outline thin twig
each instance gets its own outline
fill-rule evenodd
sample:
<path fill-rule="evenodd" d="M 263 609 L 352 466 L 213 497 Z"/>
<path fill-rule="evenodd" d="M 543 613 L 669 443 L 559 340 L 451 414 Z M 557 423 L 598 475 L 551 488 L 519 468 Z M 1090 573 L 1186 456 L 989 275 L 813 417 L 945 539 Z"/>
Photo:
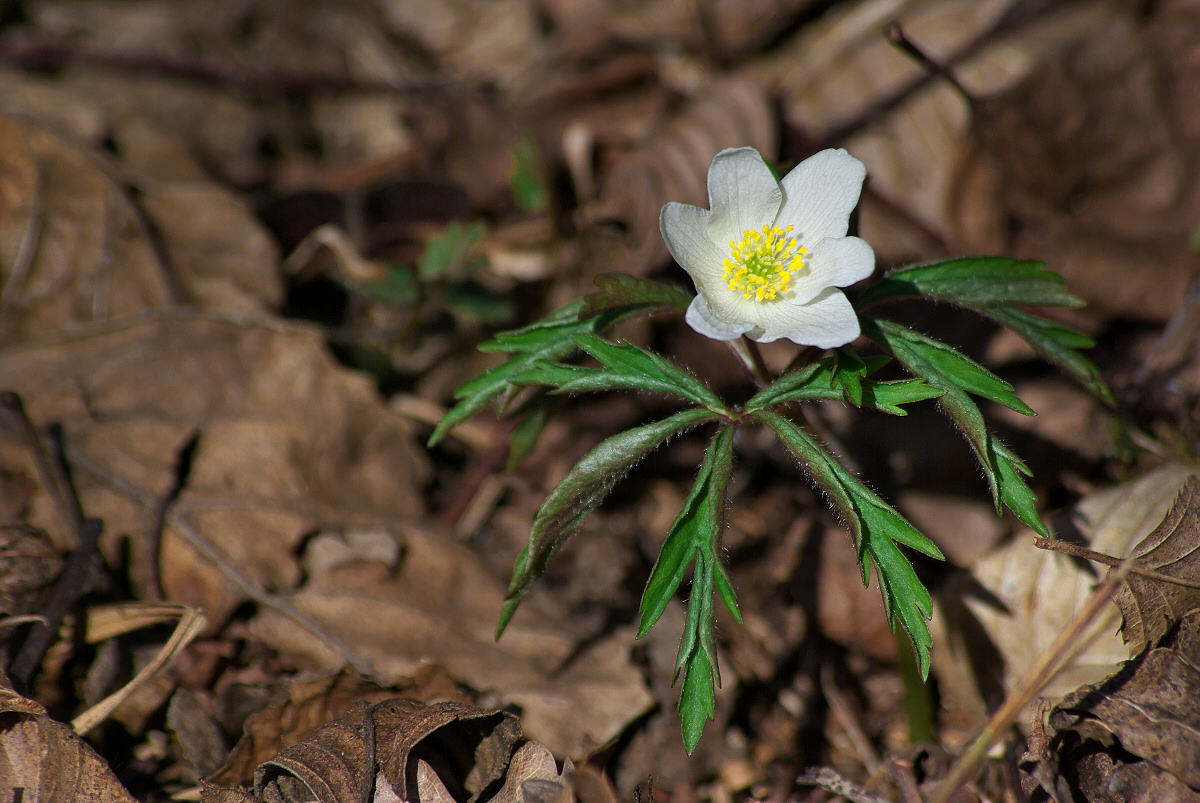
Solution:
<path fill-rule="evenodd" d="M 48 449 L 28 415 L 21 398 L 15 391 L 0 392 L 0 420 L 5 428 L 16 435 L 34 460 L 43 486 L 49 493 L 62 520 L 70 528 L 72 538 L 78 540 L 83 530 L 84 514 L 63 457 L 63 446 L 60 429 L 51 430 L 57 444 L 53 454 Z"/>
<path fill-rule="evenodd" d="M 82 525 L 79 541 L 71 554 L 48 603 L 42 613 L 44 621 L 34 625 L 17 655 L 9 667 L 8 673 L 16 689 L 20 691 L 27 689 L 66 614 L 72 609 L 87 587 L 86 580 L 103 527 L 101 519 L 89 518 Z"/>
<path fill-rule="evenodd" d="M 1036 537 L 1034 543 L 1037 548 L 1051 550 L 1094 561 L 1112 567 L 1120 566 L 1123 561 L 1105 553 L 1099 552 L 1067 542 L 1055 539 Z M 1129 573 L 1166 583 L 1193 589 L 1200 589 L 1200 582 L 1189 580 L 1153 570 L 1139 567 L 1135 563 L 1131 563 L 1128 568 Z"/>
<path fill-rule="evenodd" d="M 977 101 L 975 97 L 962 86 L 947 66 L 942 65 L 933 59 L 920 47 L 907 37 L 899 21 L 893 21 L 885 30 L 885 35 L 891 44 L 922 66 L 931 77 L 939 77 L 944 79 L 956 90 L 969 106 L 973 107 Z"/>
<path fill-rule="evenodd" d="M 823 663 L 820 672 L 820 687 L 832 713 L 846 735 L 859 759 L 873 775 L 880 767 L 880 757 L 849 708 L 841 692 L 834 684 L 831 670 L 828 663 Z"/>
<path fill-rule="evenodd" d="M 360 655 L 327 630 L 324 626 L 280 596 L 269 593 L 240 572 L 191 522 L 178 507 L 169 507 L 164 520 L 205 559 L 212 563 L 227 579 L 251 600 L 262 606 L 272 609 L 303 627 L 339 656 L 342 662 L 368 676 L 373 670 L 370 660 Z M 124 478 L 77 450 L 71 450 L 72 464 L 113 490 L 151 509 L 158 500 L 154 496 L 137 487 Z M 190 510 L 205 509 L 205 505 L 191 505 Z"/>
<path fill-rule="evenodd" d="M 971 777 L 991 746 L 1014 721 L 1022 708 L 1039 692 L 1058 670 L 1063 658 L 1089 625 L 1107 606 L 1126 575 L 1129 565 L 1128 560 L 1111 572 L 1094 590 L 1084 605 L 1075 615 L 1050 646 L 1038 659 L 993 715 L 981 733 L 961 755 L 939 787 L 931 803 L 947 803 L 957 790 Z"/>

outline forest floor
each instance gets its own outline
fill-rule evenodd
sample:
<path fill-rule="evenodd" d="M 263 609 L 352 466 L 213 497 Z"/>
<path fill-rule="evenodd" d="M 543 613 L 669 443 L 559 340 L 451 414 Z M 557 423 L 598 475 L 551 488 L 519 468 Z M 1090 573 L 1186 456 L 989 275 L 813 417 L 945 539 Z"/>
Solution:
<path fill-rule="evenodd" d="M 12 0 L 0 4 L 0 606 L 0 801 L 179 800 L 610 802 L 856 801 L 998 801 L 1200 801 L 1200 576 L 1198 510 L 1200 127 L 1200 2 L 1192 0 L 477 0 Z M 955 346 L 1009 383 L 1037 416 L 985 403 L 987 425 L 1025 462 L 1057 552 L 1008 512 L 998 516 L 970 447 L 932 401 L 901 419 L 837 403 L 814 404 L 808 418 L 860 478 L 938 544 L 945 562 L 907 553 L 934 599 L 932 673 L 921 683 L 905 636 L 892 634 L 875 581 L 865 588 L 849 530 L 769 433 L 739 430 L 721 550 L 744 620 L 717 612 L 721 676 L 713 718 L 690 757 L 681 741 L 675 661 L 687 614 L 687 582 L 649 635 L 634 639 L 646 578 L 705 454 L 699 435 L 682 435 L 632 468 L 548 565 L 501 640 L 493 637 L 514 562 L 548 493 L 594 445 L 675 410 L 668 399 L 630 391 L 557 397 L 539 431 L 486 411 L 425 445 L 458 388 L 503 358 L 478 346 L 595 290 L 596 278 L 615 271 L 694 290 L 660 238 L 659 211 L 670 200 L 707 207 L 706 171 L 722 147 L 752 145 L 782 174 L 822 148 L 846 148 L 869 173 L 852 229 L 874 248 L 877 276 L 904 265 L 980 253 L 1044 261 L 1087 306 L 1038 311 L 1096 341 L 1088 351 L 1113 399 L 1098 398 L 992 322 L 943 304 L 893 304 L 902 322 Z M 747 398 L 747 378 L 729 350 L 665 311 L 621 324 L 612 335 L 658 350 L 726 398 Z M 796 347 L 783 340 L 761 346 L 767 368 L 784 371 Z M 1102 556 L 1137 556 L 1108 581 Z"/>

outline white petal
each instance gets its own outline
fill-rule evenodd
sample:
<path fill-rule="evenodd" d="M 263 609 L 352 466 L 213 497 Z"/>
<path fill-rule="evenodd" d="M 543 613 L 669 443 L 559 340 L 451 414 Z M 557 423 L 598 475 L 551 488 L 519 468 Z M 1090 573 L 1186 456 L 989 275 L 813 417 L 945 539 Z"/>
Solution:
<path fill-rule="evenodd" d="M 810 156 L 784 177 L 781 183 L 786 199 L 775 225 L 794 227 L 793 236 L 797 236 L 805 246 L 828 237 L 844 237 L 848 229 L 848 218 L 858 201 L 866 172 L 864 164 L 841 149 L 827 149 Z"/>
<path fill-rule="evenodd" d="M 697 295 L 690 304 L 685 314 L 685 321 L 697 332 L 712 339 L 724 341 L 733 340 L 754 328 L 755 324 L 751 322 L 736 324 L 729 324 L 713 316 L 707 304 L 703 295 Z"/>
<path fill-rule="evenodd" d="M 672 202 L 665 204 L 660 213 L 660 232 L 672 256 L 692 277 L 698 289 L 714 280 L 720 281 L 725 255 L 719 250 L 708 234 L 709 211 L 693 206 Z"/>
<path fill-rule="evenodd" d="M 828 288 L 807 304 L 762 304 L 762 325 L 764 332 L 759 336 L 751 336 L 759 342 L 769 342 L 782 338 L 786 338 L 798 344 L 815 346 L 821 348 L 834 348 L 850 342 L 860 335 L 860 327 L 858 319 L 849 301 L 841 291 L 835 288 Z"/>
<path fill-rule="evenodd" d="M 708 186 L 711 214 L 709 221 L 710 236 L 719 247 L 726 250 L 730 241 L 740 240 L 744 231 L 750 229 L 758 230 L 773 223 L 783 200 L 783 191 L 756 149 L 748 147 L 721 150 L 713 159 L 708 174 Z"/>
<path fill-rule="evenodd" d="M 869 244 L 857 237 L 840 237 L 821 240 L 803 257 L 808 272 L 793 283 L 792 299 L 798 303 L 807 303 L 827 287 L 845 287 L 869 277 L 874 270 L 875 262 L 873 250 Z"/>

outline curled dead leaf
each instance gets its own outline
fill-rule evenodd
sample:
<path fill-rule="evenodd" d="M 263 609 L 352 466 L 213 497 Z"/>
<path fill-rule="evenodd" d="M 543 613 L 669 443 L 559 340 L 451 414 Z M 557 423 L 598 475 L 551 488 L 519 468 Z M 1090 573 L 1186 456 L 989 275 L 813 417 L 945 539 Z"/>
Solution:
<path fill-rule="evenodd" d="M 15 799 L 35 803 L 65 803 L 78 800 L 94 801 L 98 803 L 134 803 L 135 799 L 124 789 L 104 760 L 68 726 L 49 717 L 40 705 L 0 686 L 0 789 L 10 790 Z"/>
<path fill-rule="evenodd" d="M 1192 611 L 1181 619 L 1178 627 L 1162 646 L 1148 649 L 1118 673 L 1099 683 L 1083 687 L 1068 695 L 1051 714 L 1050 724 L 1059 731 L 1072 731 L 1104 746 L 1114 762 L 1131 764 L 1127 757 L 1130 753 L 1166 772 L 1193 790 L 1200 790 L 1200 713 L 1194 703 L 1200 692 L 1200 611 Z"/>
<path fill-rule="evenodd" d="M 1138 654 L 1148 646 L 1156 643 L 1188 612 L 1200 607 L 1200 480 L 1193 474 L 1187 480 L 1166 517 L 1156 529 L 1134 547 L 1128 556 L 1136 567 L 1156 571 L 1189 585 L 1184 585 L 1131 572 L 1114 598 L 1124 617 L 1122 632 L 1132 654 Z"/>

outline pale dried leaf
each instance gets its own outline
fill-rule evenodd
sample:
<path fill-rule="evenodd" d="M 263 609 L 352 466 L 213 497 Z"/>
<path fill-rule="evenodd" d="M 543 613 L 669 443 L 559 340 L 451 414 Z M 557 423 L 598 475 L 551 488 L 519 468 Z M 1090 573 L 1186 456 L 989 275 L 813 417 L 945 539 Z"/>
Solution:
<path fill-rule="evenodd" d="M 1102 572 L 1093 565 L 1065 554 L 1034 548 L 1032 530 L 1018 533 L 1010 543 L 982 558 L 971 569 L 971 581 L 962 579 L 935 600 L 933 667 L 944 690 L 960 709 L 985 722 L 988 708 L 984 695 L 993 700 L 1001 699 L 1049 646 L 1087 598 Z M 1089 497 L 1077 505 L 1066 522 L 1057 527 L 1060 538 L 1067 527 L 1080 533 L 1091 549 L 1121 558 L 1160 522 L 1182 485 L 1196 472 L 1190 467 L 1171 465 L 1136 480 Z M 1117 631 L 1120 613 L 1114 605 L 1109 616 L 1100 616 L 1076 644 L 1065 665 L 1040 694 L 1053 701 L 1072 690 L 1110 674 L 1129 654 Z"/>

